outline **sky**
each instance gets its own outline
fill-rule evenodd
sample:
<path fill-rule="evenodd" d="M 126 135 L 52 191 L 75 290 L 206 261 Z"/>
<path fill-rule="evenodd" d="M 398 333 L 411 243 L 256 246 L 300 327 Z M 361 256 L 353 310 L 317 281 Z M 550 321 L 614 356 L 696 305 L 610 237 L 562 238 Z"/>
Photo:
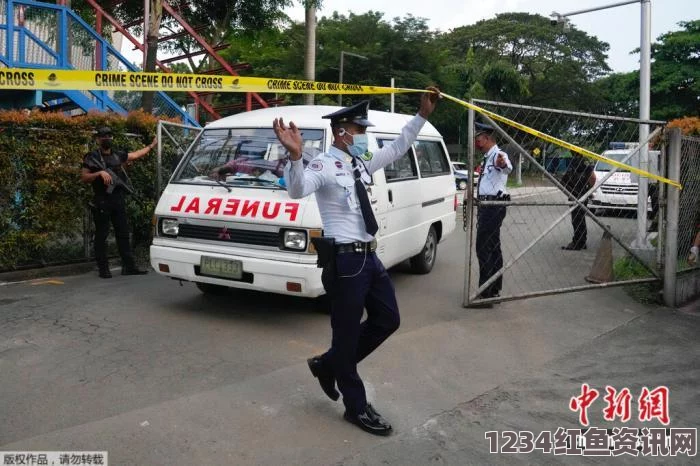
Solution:
<path fill-rule="evenodd" d="M 323 0 L 323 7 L 317 13 L 317 17 L 329 16 L 335 11 L 345 15 L 349 13 L 362 14 L 370 10 L 383 12 L 385 20 L 390 21 L 395 17 L 402 17 L 408 14 L 426 19 L 430 29 L 446 32 L 457 27 L 473 24 L 482 19 L 494 18 L 496 14 L 508 12 L 525 12 L 549 17 L 554 10 L 561 14 L 618 3 L 623 0 L 436 0 L 432 2 L 423 0 L 333 0 Z M 605 10 L 575 15 L 570 18 L 573 26 L 609 44 L 608 64 L 614 72 L 627 72 L 639 69 L 639 54 L 628 53 L 640 46 L 640 6 L 638 2 Z M 678 29 L 677 22 L 700 19 L 700 0 L 651 0 L 651 38 L 653 43 L 661 34 Z M 285 10 L 292 20 L 304 22 L 304 9 L 299 5 Z M 301 0 L 295 0 L 295 4 L 300 5 Z"/>

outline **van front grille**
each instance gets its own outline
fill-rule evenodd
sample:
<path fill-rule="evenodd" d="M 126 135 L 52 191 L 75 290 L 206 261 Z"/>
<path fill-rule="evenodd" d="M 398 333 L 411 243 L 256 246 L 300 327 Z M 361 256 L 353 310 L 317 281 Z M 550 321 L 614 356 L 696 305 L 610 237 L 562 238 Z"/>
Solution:
<path fill-rule="evenodd" d="M 261 246 L 279 247 L 281 243 L 280 231 L 259 231 L 229 228 L 225 227 L 217 227 L 186 224 L 180 224 L 178 237 L 217 241 L 229 243 L 246 244 Z"/>
<path fill-rule="evenodd" d="M 606 194 L 629 195 L 638 195 L 638 186 L 634 185 L 603 185 L 601 188 L 602 193 Z"/>

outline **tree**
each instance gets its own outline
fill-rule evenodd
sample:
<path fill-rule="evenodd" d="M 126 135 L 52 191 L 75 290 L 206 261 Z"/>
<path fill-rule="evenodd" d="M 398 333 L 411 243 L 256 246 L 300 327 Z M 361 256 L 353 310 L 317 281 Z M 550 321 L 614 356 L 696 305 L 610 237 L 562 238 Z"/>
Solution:
<path fill-rule="evenodd" d="M 685 116 L 700 116 L 700 68 L 697 63 L 700 56 L 700 20 L 678 23 L 684 29 L 661 35 L 652 46 L 651 81 L 651 119 L 668 120 Z M 639 71 L 614 74 L 599 80 L 595 83 L 600 99 L 599 112 L 636 117 L 639 113 Z"/>
<path fill-rule="evenodd" d="M 457 28 L 441 37 L 441 41 L 450 51 L 455 61 L 462 62 L 469 50 L 473 51 L 476 62 L 483 64 L 481 72 L 481 84 L 486 93 L 492 95 L 497 94 L 503 99 L 535 105 L 563 108 L 586 108 L 590 105 L 592 92 L 591 81 L 610 72 L 606 60 L 607 44 L 573 27 L 568 33 L 550 24 L 550 20 L 542 16 L 525 13 L 502 13 L 492 19 L 480 21 L 473 25 Z M 517 79 L 516 72 L 522 80 Z"/>
<path fill-rule="evenodd" d="M 652 118 L 668 119 L 686 116 L 700 116 L 700 68 L 698 64 L 700 60 L 700 20 L 678 23 L 682 30 L 667 33 L 660 36 L 657 43 L 652 44 L 651 87 Z"/>

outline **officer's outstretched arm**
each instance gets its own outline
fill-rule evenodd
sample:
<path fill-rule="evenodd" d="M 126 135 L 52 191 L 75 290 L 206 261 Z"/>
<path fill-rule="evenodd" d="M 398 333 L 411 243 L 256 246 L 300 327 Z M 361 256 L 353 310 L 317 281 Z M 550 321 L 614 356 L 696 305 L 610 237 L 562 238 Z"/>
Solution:
<path fill-rule="evenodd" d="M 395 140 L 373 153 L 366 154 L 365 158 L 370 157 L 365 163 L 368 171 L 372 173 L 399 159 L 405 154 L 416 139 L 420 131 L 430 114 L 434 111 L 438 99 L 440 98 L 439 89 L 432 87 L 428 87 L 421 97 L 421 104 L 417 115 L 405 125 L 399 137 Z"/>

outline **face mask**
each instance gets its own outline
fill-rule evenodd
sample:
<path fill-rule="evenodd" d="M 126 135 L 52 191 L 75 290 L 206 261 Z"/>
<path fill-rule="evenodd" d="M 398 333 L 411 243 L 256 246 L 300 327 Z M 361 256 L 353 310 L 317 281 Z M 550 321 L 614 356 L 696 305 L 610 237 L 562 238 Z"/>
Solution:
<path fill-rule="evenodd" d="M 347 146 L 348 152 L 354 157 L 358 157 L 364 154 L 368 151 L 368 138 L 366 134 L 356 134 L 352 136 L 353 142 Z"/>
<path fill-rule="evenodd" d="M 102 139 L 100 142 L 100 147 L 103 149 L 107 150 L 111 148 L 112 146 L 112 140 L 110 139 Z"/>

